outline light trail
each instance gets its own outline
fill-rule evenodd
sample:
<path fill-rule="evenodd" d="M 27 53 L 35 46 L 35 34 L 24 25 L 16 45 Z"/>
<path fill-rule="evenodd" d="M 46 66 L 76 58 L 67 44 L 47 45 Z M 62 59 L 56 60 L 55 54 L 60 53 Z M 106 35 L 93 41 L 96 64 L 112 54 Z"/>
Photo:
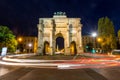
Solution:
<path fill-rule="evenodd" d="M 69 60 L 33 60 L 19 59 L 5 58 L 7 57 L 3 58 L 3 61 L 0 61 L 0 64 L 8 65 L 21 66 L 30 67 L 45 68 L 51 68 L 66 69 L 72 69 L 87 68 L 100 68 L 109 67 L 116 66 L 120 66 L 120 57 L 111 57 L 95 58 L 84 58 Z"/>

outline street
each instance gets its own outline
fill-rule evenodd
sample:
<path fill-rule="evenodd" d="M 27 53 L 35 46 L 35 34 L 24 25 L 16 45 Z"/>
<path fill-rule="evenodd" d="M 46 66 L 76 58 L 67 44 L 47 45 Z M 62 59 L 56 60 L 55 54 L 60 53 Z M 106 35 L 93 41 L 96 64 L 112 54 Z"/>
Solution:
<path fill-rule="evenodd" d="M 64 69 L 48 68 L 34 68 L 26 67 L 22 67 L 6 74 L 1 76 L 0 79 L 1 80 L 120 80 L 120 75 L 119 77 L 120 71 L 120 67 L 116 67 L 102 68 L 92 68 L 76 69 Z"/>
<path fill-rule="evenodd" d="M 18 69 L 20 67 L 10 66 L 0 65 L 0 76 L 1 76 L 14 70 Z"/>

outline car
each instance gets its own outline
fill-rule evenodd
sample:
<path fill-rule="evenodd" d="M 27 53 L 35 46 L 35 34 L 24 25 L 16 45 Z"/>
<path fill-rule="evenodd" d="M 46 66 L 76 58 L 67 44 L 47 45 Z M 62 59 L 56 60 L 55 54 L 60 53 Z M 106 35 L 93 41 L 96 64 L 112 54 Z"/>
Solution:
<path fill-rule="evenodd" d="M 113 55 L 120 55 L 120 50 L 114 50 L 110 53 Z"/>

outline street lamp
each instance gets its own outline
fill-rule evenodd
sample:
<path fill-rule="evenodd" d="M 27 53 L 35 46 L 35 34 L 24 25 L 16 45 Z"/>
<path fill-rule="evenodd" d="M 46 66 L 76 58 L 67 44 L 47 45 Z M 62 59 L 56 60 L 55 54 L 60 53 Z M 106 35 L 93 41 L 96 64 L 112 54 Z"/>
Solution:
<path fill-rule="evenodd" d="M 22 38 L 20 36 L 18 39 L 19 42 L 22 42 Z"/>
<path fill-rule="evenodd" d="M 100 42 L 103 40 L 101 38 L 97 38 L 97 41 Z"/>
<path fill-rule="evenodd" d="M 96 37 L 97 35 L 96 31 L 95 33 L 94 31 L 92 34 L 92 37 Z"/>

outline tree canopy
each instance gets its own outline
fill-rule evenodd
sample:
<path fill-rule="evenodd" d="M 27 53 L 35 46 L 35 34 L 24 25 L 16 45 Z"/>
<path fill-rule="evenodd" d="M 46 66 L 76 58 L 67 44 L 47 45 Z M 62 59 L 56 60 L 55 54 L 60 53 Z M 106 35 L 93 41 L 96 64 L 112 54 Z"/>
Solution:
<path fill-rule="evenodd" d="M 111 50 L 116 48 L 116 40 L 114 28 L 113 22 L 107 17 L 103 17 L 99 19 L 98 22 L 98 38 L 102 39 L 101 40 L 100 45 L 101 43 L 101 48 L 106 51 L 111 51 Z"/>
<path fill-rule="evenodd" d="M 17 42 L 15 38 L 15 34 L 14 36 L 13 33 L 7 26 L 0 26 L 0 48 L 5 47 L 7 47 L 9 52 L 14 52 L 16 50 Z"/>

